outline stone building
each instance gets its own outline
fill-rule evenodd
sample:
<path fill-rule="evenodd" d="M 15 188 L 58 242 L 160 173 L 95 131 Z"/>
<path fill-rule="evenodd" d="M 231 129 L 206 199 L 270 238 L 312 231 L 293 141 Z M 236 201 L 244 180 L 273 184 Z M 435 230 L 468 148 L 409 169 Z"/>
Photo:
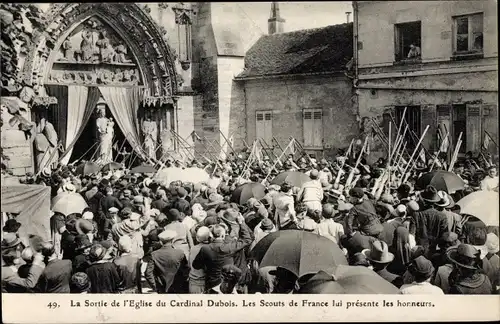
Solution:
<path fill-rule="evenodd" d="M 230 133 L 229 119 L 234 97 L 238 96 L 234 90 L 233 77 L 243 69 L 245 51 L 261 35 L 236 3 L 57 3 L 46 6 L 37 12 L 38 18 L 27 17 L 29 9 L 18 10 L 16 4 L 2 8 L 2 30 L 11 27 L 6 34 L 13 38 L 11 51 L 15 51 L 16 61 L 8 68 L 12 75 L 2 80 L 2 149 L 8 160 L 3 162 L 16 176 L 31 171 L 38 172 L 37 155 L 43 155 L 47 140 L 41 145 L 37 145 L 37 137 L 45 136 L 39 128 L 42 118 L 54 126 L 64 163 L 76 160 L 97 142 L 97 133 L 95 125 L 96 108 L 105 108 L 105 115 L 115 118 L 114 151 L 127 139 L 129 149 L 143 155 L 144 151 L 139 149 L 147 137 L 158 151 L 150 150 L 158 158 L 169 152 L 179 151 L 182 143 L 188 146 L 193 144 L 193 130 L 202 138 L 223 143 Z M 21 130 L 23 123 L 11 122 L 13 109 L 27 123 L 33 123 L 31 133 Z M 18 35 L 27 30 L 29 40 Z M 11 98 L 8 108 L 4 98 Z"/>
<path fill-rule="evenodd" d="M 352 23 L 343 24 L 291 32 L 284 32 L 286 28 L 285 21 L 279 14 L 278 4 L 272 3 L 271 17 L 268 21 L 269 33 L 258 40 L 246 53 L 244 70 L 236 76 L 235 81 L 243 99 L 234 100 L 242 109 L 234 107 L 236 112 L 232 121 L 237 129 L 235 138 L 244 138 L 249 145 L 256 139 L 262 140 L 269 146 L 278 147 L 279 143 L 283 149 L 293 136 L 308 152 L 319 156 L 330 155 L 340 148 L 346 148 L 353 137 L 358 134 L 358 129 L 352 79 L 347 68 L 352 58 Z"/>
<path fill-rule="evenodd" d="M 463 143 L 459 152 L 480 151 L 487 132 L 498 144 L 498 91 L 497 2 L 492 0 L 481 1 L 429 1 L 417 2 L 395 1 L 354 1 L 354 48 L 356 67 L 356 83 L 362 130 L 370 131 L 374 120 L 387 135 L 391 114 L 396 123 L 400 121 L 405 107 L 407 107 L 406 119 L 412 131 L 418 138 L 428 124 L 430 127 L 423 143 L 431 152 L 439 146 L 438 129 L 450 133 L 452 145 L 456 143 L 461 132 Z M 372 148 L 373 156 L 385 154 L 379 140 Z M 496 146 L 490 141 L 490 151 Z M 414 142 L 409 138 L 409 145 Z"/>

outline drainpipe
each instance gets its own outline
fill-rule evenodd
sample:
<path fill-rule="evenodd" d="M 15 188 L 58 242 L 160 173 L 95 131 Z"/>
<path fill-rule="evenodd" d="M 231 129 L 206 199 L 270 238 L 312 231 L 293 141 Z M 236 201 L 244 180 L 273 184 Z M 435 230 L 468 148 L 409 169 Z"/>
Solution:
<path fill-rule="evenodd" d="M 361 117 L 359 104 L 358 83 L 358 5 L 357 1 L 352 1 L 353 11 L 353 41 L 354 73 L 353 85 L 354 89 L 354 95 L 356 99 L 357 110 L 357 114 L 356 119 L 361 124 Z"/>

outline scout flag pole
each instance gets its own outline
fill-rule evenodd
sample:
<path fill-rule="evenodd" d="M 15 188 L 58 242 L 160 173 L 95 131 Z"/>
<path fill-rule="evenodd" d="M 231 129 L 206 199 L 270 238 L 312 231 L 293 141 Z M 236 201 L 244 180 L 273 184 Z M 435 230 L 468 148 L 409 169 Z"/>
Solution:
<path fill-rule="evenodd" d="M 351 170 L 345 184 L 346 187 L 350 185 L 353 179 L 354 175 L 354 173 L 360 162 L 367 144 L 367 142 L 368 136 L 366 136 L 362 147 L 357 160 L 354 167 Z"/>
<path fill-rule="evenodd" d="M 457 144 L 453 153 L 452 158 L 449 165 L 448 170 L 450 172 L 452 171 L 457 158 L 460 147 L 462 143 L 461 136 L 462 138 L 462 131 L 459 135 L 457 142 Z"/>
<path fill-rule="evenodd" d="M 424 138 L 430 126 L 428 125 L 427 125 L 414 150 L 411 156 L 410 155 L 410 159 L 404 169 L 403 174 L 406 174 L 406 172 L 411 164 L 416 153 Z"/>
<path fill-rule="evenodd" d="M 278 162 L 284 154 L 286 151 L 290 146 L 290 145 L 294 144 L 295 139 L 292 139 L 289 144 L 285 147 L 285 151 L 283 151 L 281 155 L 277 158 L 279 159 L 275 161 L 270 170 L 266 176 L 263 180 L 262 182 L 265 182 Z"/>

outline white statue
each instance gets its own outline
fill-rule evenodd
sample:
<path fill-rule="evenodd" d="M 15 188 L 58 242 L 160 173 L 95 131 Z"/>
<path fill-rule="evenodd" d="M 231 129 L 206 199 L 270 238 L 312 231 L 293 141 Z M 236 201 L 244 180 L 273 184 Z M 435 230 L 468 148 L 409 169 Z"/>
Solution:
<path fill-rule="evenodd" d="M 166 158 L 168 155 L 165 153 L 174 150 L 174 145 L 171 131 L 167 128 L 165 128 L 161 133 L 162 154 L 164 154 L 163 158 Z"/>
<path fill-rule="evenodd" d="M 157 126 L 155 121 L 152 121 L 149 117 L 145 117 L 147 118 L 143 121 L 142 129 L 144 136 L 144 143 L 145 151 L 148 157 L 154 159 L 156 158 L 155 153 L 156 153 L 155 149 L 157 140 Z"/>
<path fill-rule="evenodd" d="M 34 140 L 35 144 L 36 158 L 37 162 L 37 166 L 39 170 L 46 168 L 53 169 L 57 166 L 59 158 L 58 143 L 58 137 L 53 125 L 48 121 L 42 117 L 39 122 L 36 126 L 36 134 Z"/>
<path fill-rule="evenodd" d="M 106 118 L 105 109 L 100 109 L 99 113 L 100 117 L 96 121 L 97 128 L 99 135 L 100 140 L 99 153 L 97 163 L 103 165 L 113 161 L 112 152 L 112 145 L 114 134 L 114 122 L 112 118 Z"/>

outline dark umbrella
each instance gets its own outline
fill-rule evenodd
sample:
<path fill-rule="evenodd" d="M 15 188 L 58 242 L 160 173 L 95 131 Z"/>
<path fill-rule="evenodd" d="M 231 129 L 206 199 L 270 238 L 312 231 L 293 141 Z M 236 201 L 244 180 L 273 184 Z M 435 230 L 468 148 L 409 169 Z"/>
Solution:
<path fill-rule="evenodd" d="M 298 292 L 300 294 L 399 294 L 400 290 L 395 286 L 384 279 L 372 270 L 363 266 L 357 266 L 339 265 L 331 271 L 320 271 L 305 283 L 303 284 Z"/>
<path fill-rule="evenodd" d="M 459 176 L 454 173 L 446 171 L 432 171 L 421 176 L 416 182 L 415 186 L 417 190 L 421 190 L 425 189 L 428 185 L 432 185 L 438 190 L 444 191 L 450 194 L 454 193 L 465 188 L 465 183 Z"/>
<path fill-rule="evenodd" d="M 250 257 L 254 259 L 258 262 L 260 267 L 271 266 L 278 266 L 287 269 L 299 277 L 304 275 L 318 272 L 319 270 L 330 269 L 338 265 L 347 265 L 348 261 L 339 246 L 328 238 L 309 232 L 298 230 L 284 230 L 269 234 L 259 241 L 250 253 Z"/>
<path fill-rule="evenodd" d="M 130 170 L 131 173 L 156 173 L 157 170 L 151 165 L 146 164 L 142 164 Z"/>
<path fill-rule="evenodd" d="M 304 183 L 311 180 L 309 176 L 301 172 L 295 171 L 287 171 L 279 174 L 271 181 L 271 184 L 281 185 L 286 182 L 288 182 L 294 186 L 297 187 L 301 187 L 303 183 Z"/>
<path fill-rule="evenodd" d="M 245 204 L 250 198 L 255 198 L 258 200 L 262 199 L 265 195 L 265 187 L 262 183 L 250 182 L 239 186 L 234 190 L 230 201 L 241 205 Z"/>
<path fill-rule="evenodd" d="M 118 170 L 124 167 L 121 163 L 115 162 L 111 162 L 103 166 L 101 170 L 102 172 L 106 172 L 111 171 Z"/>
<path fill-rule="evenodd" d="M 75 171 L 75 173 L 80 175 L 85 176 L 90 174 L 97 173 L 101 170 L 101 168 L 98 164 L 94 162 L 87 161 L 78 165 Z"/>

